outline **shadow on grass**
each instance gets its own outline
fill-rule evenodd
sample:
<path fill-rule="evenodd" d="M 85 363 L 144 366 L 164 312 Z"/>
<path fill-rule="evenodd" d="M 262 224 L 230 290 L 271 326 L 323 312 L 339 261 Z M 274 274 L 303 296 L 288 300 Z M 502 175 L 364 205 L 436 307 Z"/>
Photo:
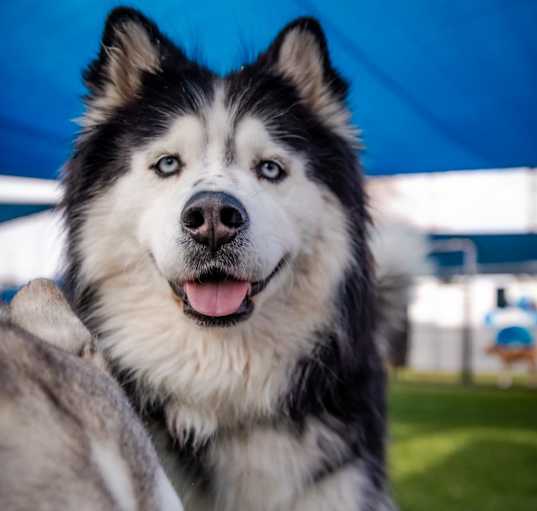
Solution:
<path fill-rule="evenodd" d="M 460 448 L 440 462 L 429 467 L 424 471 L 396 481 L 395 490 L 395 497 L 402 511 L 451 511 L 455 510 L 468 511 L 537 511 L 537 443 L 511 441 L 507 436 L 505 441 L 473 441 Z"/>

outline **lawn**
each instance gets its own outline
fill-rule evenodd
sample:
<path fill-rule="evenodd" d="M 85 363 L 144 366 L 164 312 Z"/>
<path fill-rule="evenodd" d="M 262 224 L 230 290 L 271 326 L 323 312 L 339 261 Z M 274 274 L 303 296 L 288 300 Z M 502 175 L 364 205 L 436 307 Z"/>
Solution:
<path fill-rule="evenodd" d="M 537 391 L 519 387 L 507 390 L 499 390 L 492 386 L 478 386 L 467 389 L 453 384 L 437 384 L 404 381 L 390 384 L 390 440 L 389 463 L 395 498 L 402 511 L 537 511 Z"/>

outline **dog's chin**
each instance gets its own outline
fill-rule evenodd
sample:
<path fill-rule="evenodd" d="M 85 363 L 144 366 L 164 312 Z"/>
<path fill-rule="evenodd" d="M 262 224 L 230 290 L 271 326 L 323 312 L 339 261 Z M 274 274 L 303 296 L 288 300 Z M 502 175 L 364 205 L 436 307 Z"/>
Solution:
<path fill-rule="evenodd" d="M 246 320 L 251 316 L 255 308 L 255 304 L 252 298 L 262 292 L 273 278 L 278 274 L 285 264 L 286 259 L 284 256 L 266 278 L 252 282 L 240 278 L 234 273 L 229 273 L 224 270 L 215 267 L 197 275 L 193 279 L 186 281 L 169 281 L 170 286 L 176 298 L 181 302 L 183 313 L 195 321 L 199 326 L 208 327 L 230 327 Z M 214 298 L 212 307 L 206 307 L 199 305 L 208 299 L 202 300 L 194 294 L 194 289 L 199 295 L 208 294 L 203 288 L 209 288 L 214 293 L 219 293 L 223 295 L 232 295 L 234 303 L 221 306 L 215 305 L 219 298 Z"/>

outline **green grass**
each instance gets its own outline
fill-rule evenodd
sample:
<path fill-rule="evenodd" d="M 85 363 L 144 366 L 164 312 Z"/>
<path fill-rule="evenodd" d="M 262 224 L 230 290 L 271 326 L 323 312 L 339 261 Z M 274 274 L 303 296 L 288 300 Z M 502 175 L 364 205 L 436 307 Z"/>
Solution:
<path fill-rule="evenodd" d="M 390 438 L 389 464 L 395 498 L 402 511 L 537 511 L 537 391 L 519 387 L 502 391 L 491 386 L 465 388 L 452 384 L 434 384 L 427 381 L 409 382 L 408 378 L 390 385 Z"/>

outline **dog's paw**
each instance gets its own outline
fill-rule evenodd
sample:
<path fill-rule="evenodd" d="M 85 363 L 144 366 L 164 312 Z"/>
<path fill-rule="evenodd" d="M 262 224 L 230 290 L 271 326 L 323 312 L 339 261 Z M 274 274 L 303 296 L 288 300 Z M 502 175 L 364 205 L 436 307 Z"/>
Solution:
<path fill-rule="evenodd" d="M 205 410 L 199 410 L 175 401 L 172 401 L 166 404 L 165 410 L 166 420 L 168 429 L 173 438 L 182 446 L 189 446 L 195 449 L 200 448 L 210 440 L 216 432 L 218 424 L 216 416 L 213 412 Z"/>

